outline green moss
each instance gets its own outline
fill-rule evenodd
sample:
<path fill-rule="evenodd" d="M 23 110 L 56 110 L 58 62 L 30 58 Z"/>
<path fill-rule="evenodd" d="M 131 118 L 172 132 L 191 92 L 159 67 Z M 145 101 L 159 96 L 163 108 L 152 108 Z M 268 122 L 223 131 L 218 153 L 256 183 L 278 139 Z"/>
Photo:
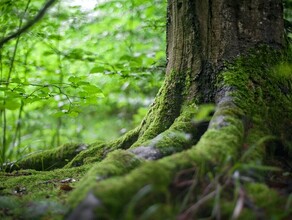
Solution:
<path fill-rule="evenodd" d="M 94 194 L 98 197 L 96 198 L 100 198 L 106 209 L 101 211 L 96 212 L 101 214 L 97 217 L 103 218 L 108 214 L 112 215 L 107 219 L 125 219 L 124 217 L 128 214 L 129 210 L 128 210 L 131 205 L 131 201 L 136 197 L 140 197 L 138 201 L 136 201 L 135 206 L 135 215 L 138 215 L 142 213 L 147 209 L 147 205 L 157 203 L 166 202 L 168 197 L 168 185 L 171 180 L 170 169 L 166 166 L 153 162 L 146 164 L 140 168 L 135 170 L 128 175 L 122 177 L 112 178 L 102 182 L 96 185 L 94 189 Z M 141 193 L 141 189 L 142 189 L 148 185 L 149 189 L 146 193 Z M 119 195 L 119 198 L 117 199 L 116 195 Z"/>
<path fill-rule="evenodd" d="M 244 163 L 250 162 L 259 165 L 263 163 L 263 159 L 265 159 L 266 155 L 266 150 L 267 146 L 271 141 L 275 139 L 275 136 L 267 135 L 271 132 L 265 130 L 265 128 L 256 126 L 257 125 L 253 125 L 254 127 L 248 131 L 248 133 L 246 137 L 242 146 L 241 152 L 242 156 L 241 159 L 243 160 L 240 162 L 246 162 Z"/>
<path fill-rule="evenodd" d="M 128 132 L 124 135 L 118 139 L 108 143 L 101 142 L 99 141 L 90 145 L 88 149 L 75 156 L 65 167 L 66 168 L 78 166 L 91 163 L 98 162 L 104 159 L 107 154 L 115 150 L 120 149 L 127 149 L 137 140 L 139 132 L 140 127 L 138 127 Z"/>
<path fill-rule="evenodd" d="M 151 191 L 136 203 L 134 216 L 138 216 L 142 213 L 141 209 L 145 208 L 157 203 L 169 205 L 171 195 L 169 192 L 169 187 L 175 175 L 179 170 L 195 166 L 199 167 L 202 172 L 207 171 L 202 167 L 212 164 L 220 164 L 220 162 L 230 161 L 230 155 L 237 155 L 238 149 L 242 145 L 244 129 L 242 121 L 238 114 L 232 111 L 224 118 L 226 125 L 222 126 L 221 122 L 213 124 L 213 128 L 208 130 L 203 136 L 195 147 L 187 151 L 163 158 L 158 161 L 144 164 L 125 176 L 111 178 L 92 186 L 95 196 L 100 199 L 105 209 L 97 210 L 99 217 L 111 219 L 122 218 L 127 214 L 129 205 L 132 199 L 136 197 L 145 186 L 150 185 Z M 188 129 L 192 130 L 191 120 L 194 116 L 194 111 L 185 111 L 173 124 L 169 129 L 179 130 L 180 129 L 189 131 Z M 169 137 L 162 143 L 167 145 L 160 145 L 162 147 L 167 147 L 175 142 Z M 167 130 L 164 134 L 171 135 Z M 221 118 L 220 114 L 214 117 Z M 116 195 L 119 195 L 119 199 L 116 199 Z M 161 141 L 165 139 L 162 135 Z"/>
<path fill-rule="evenodd" d="M 265 218 L 274 219 L 283 219 L 286 217 L 291 216 L 291 209 L 289 210 L 285 209 L 285 206 L 286 202 L 285 198 L 280 196 L 277 192 L 270 188 L 266 185 L 262 183 L 251 183 L 246 185 L 246 188 L 248 197 L 251 201 L 254 208 L 259 209 L 262 211 L 261 215 L 265 216 Z"/>
<path fill-rule="evenodd" d="M 65 203 L 69 190 L 74 189 L 78 180 L 86 173 L 89 168 L 88 166 L 82 166 L 82 167 L 67 169 L 57 169 L 53 171 L 47 171 L 25 170 L 15 171 L 11 173 L 0 173 L 0 218 L 3 219 L 7 218 L 10 219 L 39 219 L 44 217 L 58 219 L 62 219 L 68 209 Z"/>
<path fill-rule="evenodd" d="M 229 125 L 220 129 L 211 129 L 206 132 L 197 145 L 193 149 L 164 158 L 158 161 L 143 164 L 143 165 L 125 176 L 111 178 L 96 184 L 91 185 L 95 196 L 102 202 L 103 206 L 96 211 L 99 217 L 107 219 L 125 219 L 124 216 L 126 216 L 131 206 L 132 200 L 140 194 L 140 190 L 147 186 L 149 186 L 151 190 L 141 197 L 135 204 L 135 211 L 132 215 L 136 217 L 141 215 L 146 208 L 156 204 L 165 204 L 171 207 L 171 194 L 169 191 L 169 187 L 175 175 L 179 170 L 195 166 L 200 167 L 200 170 L 204 170 L 203 166 L 212 163 L 219 163 L 219 161 L 226 161 L 226 157 L 235 154 L 242 140 L 243 132 L 243 126 L 241 120 L 236 120 L 228 119 Z M 118 200 L 115 195 L 120 195 Z M 174 212 L 172 216 L 176 216 Z M 223 132 L 225 135 L 221 136 Z"/>
<path fill-rule="evenodd" d="M 78 154 L 67 164 L 66 164 L 65 168 L 80 166 L 84 164 L 87 164 L 100 161 L 105 157 L 106 151 L 106 144 L 102 142 L 99 142 L 92 144 L 89 148 L 83 151 Z"/>
<path fill-rule="evenodd" d="M 95 209 L 96 214 L 96 218 L 104 219 L 137 219 L 145 214 L 147 216 L 147 210 L 152 210 L 151 206 L 158 208 L 151 215 L 150 219 L 160 219 L 153 216 L 175 216 L 176 209 L 174 210 L 170 199 L 171 195 L 169 188 L 175 174 L 178 170 L 187 167 L 192 166 L 191 159 L 187 160 L 186 158 L 187 154 L 185 153 L 176 154 L 170 157 L 164 158 L 158 161 L 146 162 L 132 171 L 128 171 L 135 167 L 123 169 L 124 166 L 118 162 L 115 167 L 113 167 L 114 161 L 123 159 L 123 154 L 132 155 L 127 152 L 120 151 L 109 154 L 115 156 L 108 159 L 108 162 L 103 164 L 104 161 L 95 165 L 83 179 L 80 183 L 78 190 L 71 195 L 69 202 L 75 207 L 85 198 L 88 192 L 92 192 L 97 199 L 103 204 Z M 95 178 L 104 176 L 108 171 L 113 177 L 104 180 Z M 125 158 L 123 164 L 129 162 L 129 159 Z M 99 174 L 103 172 L 103 176 Z M 128 174 L 123 176 L 124 173 Z M 127 217 L 132 216 L 131 218 Z"/>
<path fill-rule="evenodd" d="M 97 183 L 103 180 L 113 176 L 119 176 L 126 173 L 135 168 L 141 164 L 141 160 L 137 158 L 134 154 L 123 150 L 117 150 L 108 154 L 106 158 L 102 161 L 93 165 L 92 167 L 82 179 L 78 185 L 78 191 L 73 192 L 70 197 L 69 202 L 73 207 L 80 203 L 85 197 L 88 193 L 90 191 L 94 188 Z"/>
<path fill-rule="evenodd" d="M 19 185 L 23 185 L 27 190 L 29 192 L 35 192 L 39 190 L 35 186 L 40 186 L 39 189 L 43 186 L 45 188 L 51 184 L 51 186 L 54 185 L 54 181 L 58 182 L 58 180 L 69 178 L 73 178 L 77 180 L 89 169 L 89 166 L 83 166 L 79 167 L 67 169 L 61 168 L 63 169 L 58 169 L 51 171 L 46 171 L 26 170 L 14 171 L 11 173 L 0 173 L 1 187 L 6 188 L 0 192 L 3 193 L 7 193 L 12 192 L 13 188 Z"/>
<path fill-rule="evenodd" d="M 219 78 L 224 87 L 231 87 L 231 96 L 235 97 L 235 102 L 240 108 L 244 110 L 247 115 L 257 114 L 259 109 L 263 109 L 268 103 L 264 103 L 264 95 L 267 90 L 270 91 L 267 93 L 273 93 L 274 88 L 270 88 L 275 85 L 269 85 L 268 88 L 266 87 L 269 83 L 269 80 L 266 79 L 270 77 L 272 68 L 284 58 L 281 56 L 280 52 L 270 49 L 266 47 L 260 47 L 260 48 L 252 50 L 248 55 L 242 56 L 237 59 L 232 63 L 227 65 L 227 71 L 224 71 Z"/>
<path fill-rule="evenodd" d="M 170 71 L 167 76 L 165 80 L 164 84 L 159 91 L 153 104 L 142 122 L 138 142 L 135 146 L 137 146 L 141 143 L 145 142 L 154 138 L 159 134 L 169 129 L 174 122 L 176 118 L 180 115 L 185 95 L 183 94 L 186 87 L 186 80 L 188 73 L 184 72 Z"/>
<path fill-rule="evenodd" d="M 291 76 L 286 74 L 281 73 L 281 67 L 286 58 L 281 52 L 262 46 L 250 51 L 250 53 L 237 59 L 232 63 L 227 65 L 227 70 L 222 73 L 219 77 L 220 84 L 223 85 L 223 90 L 228 90 L 229 95 L 234 98 L 234 105 L 240 108 L 244 117 L 243 119 L 246 131 L 244 145 L 246 147 L 254 145 L 261 139 L 267 136 L 276 136 L 288 150 L 292 147 L 292 140 L 288 134 L 292 132 L 292 107 L 290 95 L 287 95 L 289 82 L 291 82 Z M 265 144 L 260 147 L 258 147 L 253 156 L 256 160 L 261 159 L 262 160 L 265 154 Z M 230 107 L 226 107 L 226 111 L 230 111 Z"/>
<path fill-rule="evenodd" d="M 185 107 L 180 115 L 174 122 L 169 129 L 161 133 L 155 137 L 149 140 L 143 141 L 145 139 L 140 139 L 133 145 L 132 145 L 131 149 L 142 146 L 150 147 L 160 151 L 162 157 L 163 156 L 169 155 L 173 153 L 181 151 L 190 147 L 197 142 L 201 135 L 202 131 L 199 131 L 199 123 L 194 123 L 193 119 L 198 110 L 193 106 L 189 107 Z"/>
<path fill-rule="evenodd" d="M 271 208 L 271 207 L 279 202 L 278 194 L 274 191 L 268 187 L 264 184 L 259 183 L 255 183 L 253 184 L 249 184 L 246 186 L 249 196 L 254 203 L 255 204 L 259 207 L 263 208 L 267 208 L 267 207 Z"/>
<path fill-rule="evenodd" d="M 233 120 L 230 118 L 226 118 L 224 123 L 228 123 L 225 127 L 209 129 L 207 131 L 202 137 L 198 143 L 194 148 L 194 149 L 190 151 L 190 156 L 194 156 L 197 160 L 198 154 L 202 158 L 201 160 L 209 161 L 215 164 L 221 164 L 225 161 L 235 161 L 238 157 L 238 152 L 241 146 L 243 139 L 243 127 L 242 123 L 239 119 Z"/>
<path fill-rule="evenodd" d="M 141 127 L 139 126 L 134 129 L 128 132 L 118 139 L 111 142 L 107 144 L 107 148 L 108 152 L 112 151 L 116 149 L 127 149 L 133 144 L 137 141 L 140 131 Z"/>
<path fill-rule="evenodd" d="M 9 167 L 7 167 L 7 171 L 8 170 L 29 169 L 42 170 L 42 171 L 46 170 L 50 170 L 62 167 L 65 165 L 73 158 L 78 154 L 84 150 L 87 149 L 87 145 L 83 144 L 75 144 L 69 143 L 71 144 L 65 144 L 59 147 L 52 149 L 39 152 L 29 155 L 19 161 L 18 161 L 14 163 Z"/>

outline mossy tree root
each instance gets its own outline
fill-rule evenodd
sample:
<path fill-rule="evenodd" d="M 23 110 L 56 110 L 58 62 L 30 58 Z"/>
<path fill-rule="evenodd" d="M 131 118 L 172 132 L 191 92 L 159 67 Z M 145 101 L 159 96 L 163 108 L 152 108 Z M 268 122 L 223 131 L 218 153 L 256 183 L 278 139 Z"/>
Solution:
<path fill-rule="evenodd" d="M 198 111 L 198 107 L 192 105 L 183 109 L 181 114 L 173 123 L 169 128 L 152 139 L 148 139 L 144 136 L 132 145 L 129 149 L 129 151 L 144 159 L 151 160 L 155 160 L 172 154 L 178 152 L 188 149 L 195 144 L 196 144 L 202 135 L 207 129 L 209 122 L 208 120 L 200 120 L 196 121 L 195 118 Z"/>
<path fill-rule="evenodd" d="M 128 150 L 138 156 L 149 148 L 150 153 L 142 158 L 158 160 L 145 163 L 123 176 L 109 178 L 105 180 L 92 183 L 86 181 L 81 183 L 83 188 L 87 188 L 89 193 L 86 197 L 82 196 L 72 206 L 73 210 L 80 210 L 71 215 L 68 219 L 78 219 L 82 213 L 81 205 L 88 200 L 88 196 L 98 202 L 91 206 L 90 211 L 95 219 L 135 219 L 151 215 L 151 219 L 172 218 L 183 210 L 177 208 L 176 201 L 181 202 L 182 198 L 179 199 L 177 194 L 172 188 L 178 174 L 183 170 L 193 169 L 198 181 L 210 180 L 210 176 L 219 174 L 220 178 L 215 178 L 219 185 L 231 184 L 234 190 L 232 194 L 235 200 L 240 198 L 236 192 L 243 184 L 236 178 L 242 174 L 249 176 L 248 172 L 255 172 L 257 167 L 261 168 L 265 155 L 266 146 L 270 145 L 272 141 L 279 138 L 279 133 L 269 126 L 279 112 L 272 110 L 269 106 L 278 106 L 274 109 L 289 109 L 291 104 L 286 107 L 283 103 L 287 104 L 287 97 L 281 93 L 275 85 L 270 72 L 273 66 L 279 63 L 279 54 L 265 49 L 256 51 L 256 61 L 261 60 L 257 64 L 253 63 L 255 55 L 243 57 L 229 67 L 219 75 L 216 109 L 208 128 L 198 142 L 189 149 L 169 156 L 163 157 L 171 152 L 172 143 L 171 136 L 178 131 L 189 132 L 193 134 L 194 130 L 182 109 L 181 116 L 166 130 L 152 140 L 139 140 Z M 248 192 L 251 188 L 254 205 L 261 207 L 260 196 L 263 200 L 270 195 L 263 195 L 267 188 L 263 183 L 256 184 L 248 183 L 243 191 Z M 254 214 L 253 207 L 240 206 L 236 203 L 224 211 L 228 217 L 239 215 L 235 207 L 240 208 L 240 213 L 247 213 L 246 216 L 250 216 L 250 211 Z M 179 150 L 188 148 L 191 143 L 186 139 L 180 142 L 179 135 L 174 135 L 175 145 Z M 204 187 L 198 185 L 197 195 L 195 197 L 197 202 L 206 199 L 203 195 Z M 269 93 L 276 94 L 277 100 L 271 100 L 269 94 L 263 94 L 262 88 L 269 86 Z M 215 193 L 209 195 L 212 202 L 216 202 Z M 285 116 L 291 121 L 292 114 L 285 111 Z M 228 172 L 222 176 L 219 172 L 227 168 Z M 284 203 L 272 203 L 278 207 Z M 154 157 L 151 156 L 153 149 L 150 148 L 154 146 Z M 226 180 L 224 184 L 220 182 L 222 178 Z M 230 193 L 225 194 L 230 201 Z M 255 192 L 257 187 L 262 190 Z M 190 127 L 191 131 L 183 128 Z M 95 172 L 94 176 L 99 175 Z"/>
<path fill-rule="evenodd" d="M 26 169 L 34 169 L 39 171 L 43 171 L 52 170 L 57 168 L 61 168 L 64 166 L 77 155 L 81 152 L 89 148 L 90 148 L 90 146 L 86 144 L 73 144 L 69 143 L 71 144 L 65 144 L 56 148 L 48 150 L 46 150 L 34 153 L 26 156 L 20 160 L 10 164 L 8 164 L 4 167 L 5 171 L 7 171 L 11 172 L 15 170 Z"/>
<path fill-rule="evenodd" d="M 82 188 L 79 189 L 86 189 L 87 195 L 79 196 L 80 200 L 76 200 L 76 195 L 78 195 L 78 188 L 69 201 L 75 200 L 72 207 L 76 210 L 72 212 L 68 219 L 78 219 L 84 216 L 83 205 L 93 199 L 94 203 L 90 206 L 90 213 L 93 218 L 104 219 L 136 219 L 150 215 L 151 219 L 173 218 L 181 211 L 175 201 L 179 201 L 178 195 L 173 191 L 173 186 L 179 172 L 190 169 L 194 170 L 198 179 L 206 179 L 208 175 L 217 173 L 227 167 L 234 173 L 245 172 L 245 167 L 236 167 L 238 160 L 246 161 L 250 164 L 259 164 L 265 157 L 257 153 L 257 147 L 261 151 L 264 147 L 264 140 L 260 143 L 251 141 L 263 136 L 259 132 L 257 138 L 245 136 L 247 132 L 244 120 L 244 115 L 239 113 L 240 109 L 230 102 L 233 102 L 230 98 L 221 100 L 228 100 L 229 104 L 223 103 L 219 104 L 208 129 L 197 144 L 190 149 L 155 161 L 145 163 L 123 176 L 115 177 L 100 181 L 89 181 L 99 176 L 99 172 L 91 173 L 81 182 Z M 246 183 L 244 189 L 252 199 L 254 206 L 264 208 L 269 212 L 269 205 L 278 206 L 282 206 L 286 202 L 276 197 L 278 195 L 274 192 L 265 194 L 268 188 L 263 184 Z M 239 199 L 236 193 L 236 178 L 232 183 L 234 190 L 231 195 L 237 200 L 228 207 L 222 207 L 221 214 L 230 217 L 235 213 L 234 209 Z M 250 143 L 258 146 L 248 154 L 239 155 L 244 146 L 245 140 L 249 140 Z M 242 216 L 251 217 L 257 217 L 254 211 L 247 208 L 242 208 L 241 212 Z M 209 206 L 210 210 L 214 209 L 215 193 L 211 194 L 210 201 L 204 205 Z M 203 196 L 204 187 L 201 185 L 196 198 L 196 202 L 200 204 L 200 200 Z M 234 105 L 228 113 L 223 110 L 220 106 L 230 105 Z M 223 197 L 230 196 L 230 195 L 222 192 L 222 200 L 227 199 Z M 262 201 L 266 199 L 273 200 L 268 204 Z M 190 217 L 193 213 L 191 212 L 186 216 Z M 199 213 L 201 216 L 205 213 Z M 259 189 L 257 192 L 255 188 Z"/>
<path fill-rule="evenodd" d="M 116 219 L 125 219 L 130 215 L 136 216 L 136 211 L 141 214 L 139 207 L 146 207 L 150 208 L 152 204 L 160 204 L 160 210 L 157 210 L 156 214 L 163 213 L 163 216 L 173 216 L 174 213 L 166 213 L 167 210 L 170 211 L 167 207 L 174 204 L 169 204 L 173 196 L 170 192 L 170 186 L 175 178 L 176 174 L 181 170 L 195 167 L 200 169 L 200 175 L 204 175 L 208 167 L 215 167 L 231 161 L 235 161 L 238 157 L 237 153 L 243 142 L 244 132 L 244 128 L 242 119 L 242 115 L 235 114 L 234 111 L 228 114 L 216 114 L 222 109 L 218 108 L 212 121 L 212 125 L 205 133 L 197 144 L 190 149 L 155 161 L 145 163 L 128 174 L 124 176 L 111 178 L 93 184 L 90 182 L 82 183 L 82 188 L 86 188 L 99 202 L 95 207 L 92 207 L 92 213 L 96 214 L 95 218 Z M 131 207 L 136 197 L 141 197 L 135 203 L 136 209 L 135 214 Z M 77 204 L 82 204 L 87 197 L 78 197 L 83 199 L 78 202 L 75 201 L 73 207 Z M 71 216 L 72 219 L 79 217 L 76 211 L 75 216 Z M 147 192 L 144 194 L 140 190 L 144 188 Z M 233 158 L 229 157 L 234 154 Z M 224 116 L 224 120 L 220 119 Z M 158 219 L 157 215 L 154 219 Z"/>
<path fill-rule="evenodd" d="M 68 143 L 53 149 L 43 151 L 34 153 L 26 156 L 20 160 L 9 164 L 7 164 L 3 167 L 6 172 L 11 172 L 15 170 L 26 169 L 33 169 L 41 171 L 50 170 L 63 167 L 66 168 L 75 167 L 90 163 L 97 162 L 103 160 L 108 153 L 113 151 L 117 149 L 127 149 L 137 140 L 139 132 L 139 126 L 113 142 L 106 143 L 98 141 L 90 145 L 84 144 Z"/>

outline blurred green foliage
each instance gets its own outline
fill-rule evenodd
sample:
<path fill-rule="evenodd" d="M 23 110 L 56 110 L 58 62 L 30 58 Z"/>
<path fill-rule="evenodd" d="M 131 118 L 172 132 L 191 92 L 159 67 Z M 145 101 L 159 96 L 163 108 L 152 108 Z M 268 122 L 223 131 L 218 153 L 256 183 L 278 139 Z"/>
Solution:
<path fill-rule="evenodd" d="M 4 45 L 0 50 L 0 126 L 1 148 L 0 163 L 6 162 L 17 159 L 34 151 L 55 147 L 66 142 L 92 142 L 97 139 L 106 140 L 115 138 L 138 124 L 145 113 L 145 109 L 152 101 L 161 84 L 164 75 L 165 63 L 165 32 L 166 0 L 145 1 L 141 0 L 104 0 L 76 1 L 64 0 L 58 2 L 53 6 L 42 20 L 25 33 Z M 34 17 L 43 6 L 46 1 L 34 0 L 15 1 L 11 0 L 0 0 L 0 39 L 16 31 Z"/>

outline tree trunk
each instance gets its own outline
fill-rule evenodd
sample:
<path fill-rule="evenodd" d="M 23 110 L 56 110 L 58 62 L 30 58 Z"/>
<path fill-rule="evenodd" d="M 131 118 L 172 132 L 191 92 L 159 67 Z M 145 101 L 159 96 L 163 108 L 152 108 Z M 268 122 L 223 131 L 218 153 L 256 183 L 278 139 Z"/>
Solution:
<path fill-rule="evenodd" d="M 68 219 L 193 219 L 202 217 L 222 218 L 265 219 L 270 216 L 289 215 L 289 206 L 283 211 L 287 197 L 281 197 L 264 183 L 262 170 L 269 171 L 263 164 L 268 160 L 267 147 L 273 153 L 282 151 L 287 152 L 292 148 L 292 137 L 291 74 L 282 74 L 280 68 L 287 59 L 285 47 L 282 0 L 246 0 L 242 1 L 226 0 L 168 0 L 167 33 L 167 62 L 165 82 L 141 125 L 116 141 L 104 144 L 97 143 L 77 154 L 60 153 L 62 148 L 50 152 L 50 158 L 69 159 L 62 155 L 70 155 L 70 161 L 64 168 L 73 169 L 77 166 L 92 167 L 79 182 L 76 189 L 70 194 L 68 202 L 71 208 L 68 214 Z M 35 155 L 30 158 L 19 162 L 11 169 L 24 168 L 52 169 L 64 166 L 57 162 L 55 167 L 47 156 L 45 160 L 37 160 L 45 155 Z M 76 146 L 71 149 L 75 151 L 81 147 Z M 206 104 L 215 103 L 215 107 Z"/>

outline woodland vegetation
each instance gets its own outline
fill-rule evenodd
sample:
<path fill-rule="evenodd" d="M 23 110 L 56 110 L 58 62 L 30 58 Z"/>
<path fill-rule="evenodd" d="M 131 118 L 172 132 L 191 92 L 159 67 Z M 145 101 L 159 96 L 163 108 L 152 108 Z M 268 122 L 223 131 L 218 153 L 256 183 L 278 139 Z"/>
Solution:
<path fill-rule="evenodd" d="M 292 215 L 292 135 L 292 113 L 291 14 L 292 2 L 279 0 L 259 0 L 247 1 L 219 0 L 204 1 L 194 0 L 147 0 L 91 1 L 93 5 L 78 4 L 78 1 L 31 0 L 23 1 L 1 0 L 0 12 L 0 106 L 1 126 L 0 219 L 127 219 L 289 219 Z"/>
<path fill-rule="evenodd" d="M 109 140 L 114 139 L 139 124 L 162 82 L 165 65 L 165 23 L 166 3 L 158 0 L 156 6 L 142 1 L 123 1 L 119 2 L 103 1 L 94 8 L 95 1 L 89 1 L 91 5 L 82 7 L 67 1 L 58 1 L 47 13 L 44 17 L 31 28 L 16 39 L 11 40 L 1 47 L 1 134 L 1 163 L 17 160 L 30 153 L 55 147 L 68 142 L 84 142 L 89 143 L 99 140 Z M 31 20 L 44 5 L 45 1 L 11 1 L 1 0 L 1 29 L 2 37 L 7 36 Z"/>

